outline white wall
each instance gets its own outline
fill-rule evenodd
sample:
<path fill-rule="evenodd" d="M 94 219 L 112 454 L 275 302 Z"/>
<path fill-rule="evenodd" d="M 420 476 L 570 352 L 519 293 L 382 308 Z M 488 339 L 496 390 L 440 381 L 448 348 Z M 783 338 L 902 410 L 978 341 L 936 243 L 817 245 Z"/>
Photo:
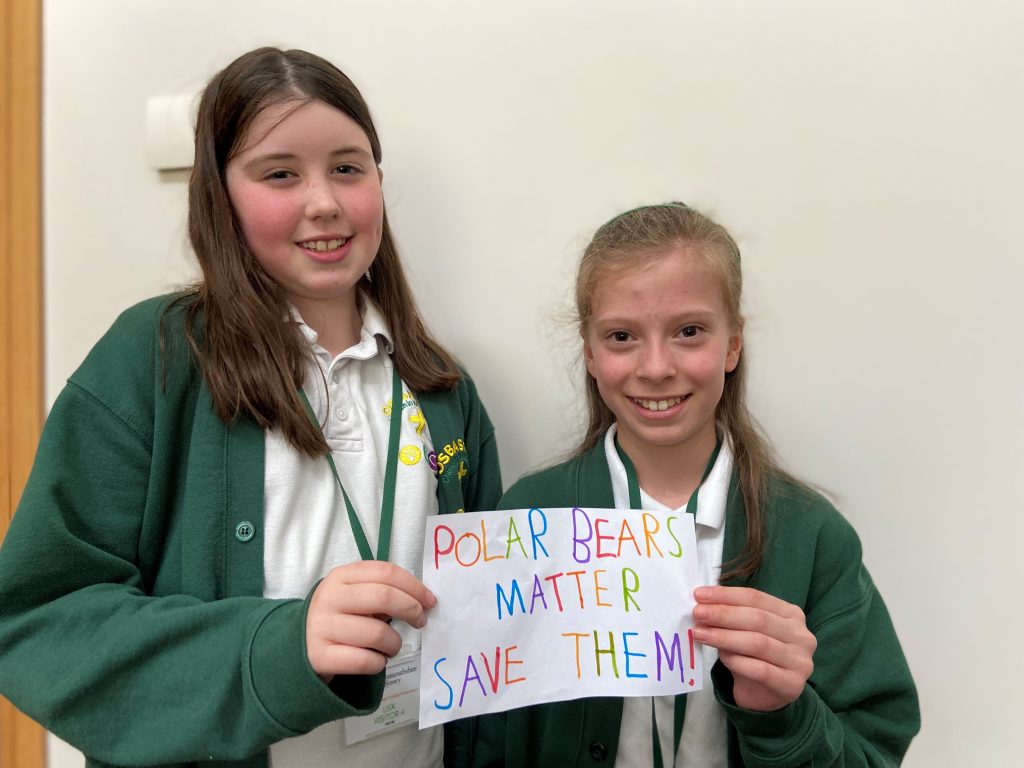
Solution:
<path fill-rule="evenodd" d="M 429 323 L 474 372 L 498 428 L 506 480 L 569 449 L 579 420 L 575 339 L 558 315 L 568 303 L 576 256 L 592 230 L 615 212 L 642 202 L 679 198 L 715 214 L 741 241 L 747 278 L 753 405 L 791 469 L 833 491 L 864 540 L 867 562 L 890 607 L 921 691 L 924 724 L 906 766 L 1015 766 L 1024 700 L 1018 640 L 1024 632 L 1017 578 L 1024 486 L 1024 371 L 1019 294 L 1024 282 L 1024 99 L 1024 5 L 1018 2 L 755 0 L 670 2 L 593 0 L 420 3 L 101 0 L 45 2 L 47 395 L 49 399 L 122 307 L 193 275 L 184 232 L 184 175 L 159 176 L 145 165 L 143 122 L 146 97 L 195 88 L 237 54 L 263 43 L 306 48 L 332 59 L 362 86 L 383 135 L 386 201 Z M 81 758 L 54 743 L 51 767 L 81 765 Z"/>

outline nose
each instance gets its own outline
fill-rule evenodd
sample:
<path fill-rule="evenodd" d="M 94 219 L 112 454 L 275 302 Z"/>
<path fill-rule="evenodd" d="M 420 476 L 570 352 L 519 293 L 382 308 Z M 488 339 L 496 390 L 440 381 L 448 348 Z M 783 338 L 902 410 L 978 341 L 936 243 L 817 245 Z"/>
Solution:
<path fill-rule="evenodd" d="M 335 218 L 341 213 L 341 207 L 328 180 L 316 179 L 307 182 L 306 193 L 305 212 L 308 219 Z"/>
<path fill-rule="evenodd" d="M 640 351 L 637 368 L 637 374 L 640 378 L 651 381 L 662 381 L 670 378 L 676 374 L 675 365 L 668 343 L 662 341 L 654 341 L 644 344 Z"/>

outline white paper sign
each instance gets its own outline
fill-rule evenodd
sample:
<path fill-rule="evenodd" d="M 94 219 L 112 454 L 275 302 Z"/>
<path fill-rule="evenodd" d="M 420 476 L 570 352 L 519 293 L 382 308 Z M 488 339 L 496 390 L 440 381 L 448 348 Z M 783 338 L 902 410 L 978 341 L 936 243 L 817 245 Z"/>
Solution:
<path fill-rule="evenodd" d="M 502 711 L 531 704 L 593 696 L 636 696 L 671 695 L 701 689 L 703 677 L 700 646 L 692 638 L 693 589 L 699 585 L 693 517 L 686 514 L 583 508 L 524 509 L 428 517 L 422 579 L 438 598 L 422 635 L 420 728 L 472 715 Z"/>

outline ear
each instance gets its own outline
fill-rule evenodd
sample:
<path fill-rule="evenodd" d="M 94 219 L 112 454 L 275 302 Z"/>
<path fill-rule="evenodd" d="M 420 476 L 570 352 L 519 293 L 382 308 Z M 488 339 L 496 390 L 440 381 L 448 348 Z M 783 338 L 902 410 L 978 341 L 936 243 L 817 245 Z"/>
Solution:
<path fill-rule="evenodd" d="M 730 335 L 728 342 L 727 353 L 725 361 L 725 372 L 732 372 L 737 366 L 739 362 L 743 343 L 743 323 L 741 322 L 733 331 Z"/>
<path fill-rule="evenodd" d="M 377 166 L 377 171 L 378 175 L 379 183 L 382 183 L 383 179 L 383 169 L 379 166 Z"/>
<path fill-rule="evenodd" d="M 583 355 L 587 370 L 590 376 L 596 378 L 594 374 L 594 358 L 591 345 L 587 338 L 585 333 L 581 334 L 583 341 Z"/>

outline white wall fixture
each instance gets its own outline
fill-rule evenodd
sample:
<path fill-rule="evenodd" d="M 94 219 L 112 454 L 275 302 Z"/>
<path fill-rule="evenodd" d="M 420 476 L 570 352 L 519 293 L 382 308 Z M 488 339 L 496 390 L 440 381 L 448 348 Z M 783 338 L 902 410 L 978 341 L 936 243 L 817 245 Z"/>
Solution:
<path fill-rule="evenodd" d="M 194 154 L 194 128 L 200 93 L 191 92 L 151 97 L 146 101 L 146 147 L 149 164 L 154 169 L 160 171 L 187 169 L 192 166 Z"/>

